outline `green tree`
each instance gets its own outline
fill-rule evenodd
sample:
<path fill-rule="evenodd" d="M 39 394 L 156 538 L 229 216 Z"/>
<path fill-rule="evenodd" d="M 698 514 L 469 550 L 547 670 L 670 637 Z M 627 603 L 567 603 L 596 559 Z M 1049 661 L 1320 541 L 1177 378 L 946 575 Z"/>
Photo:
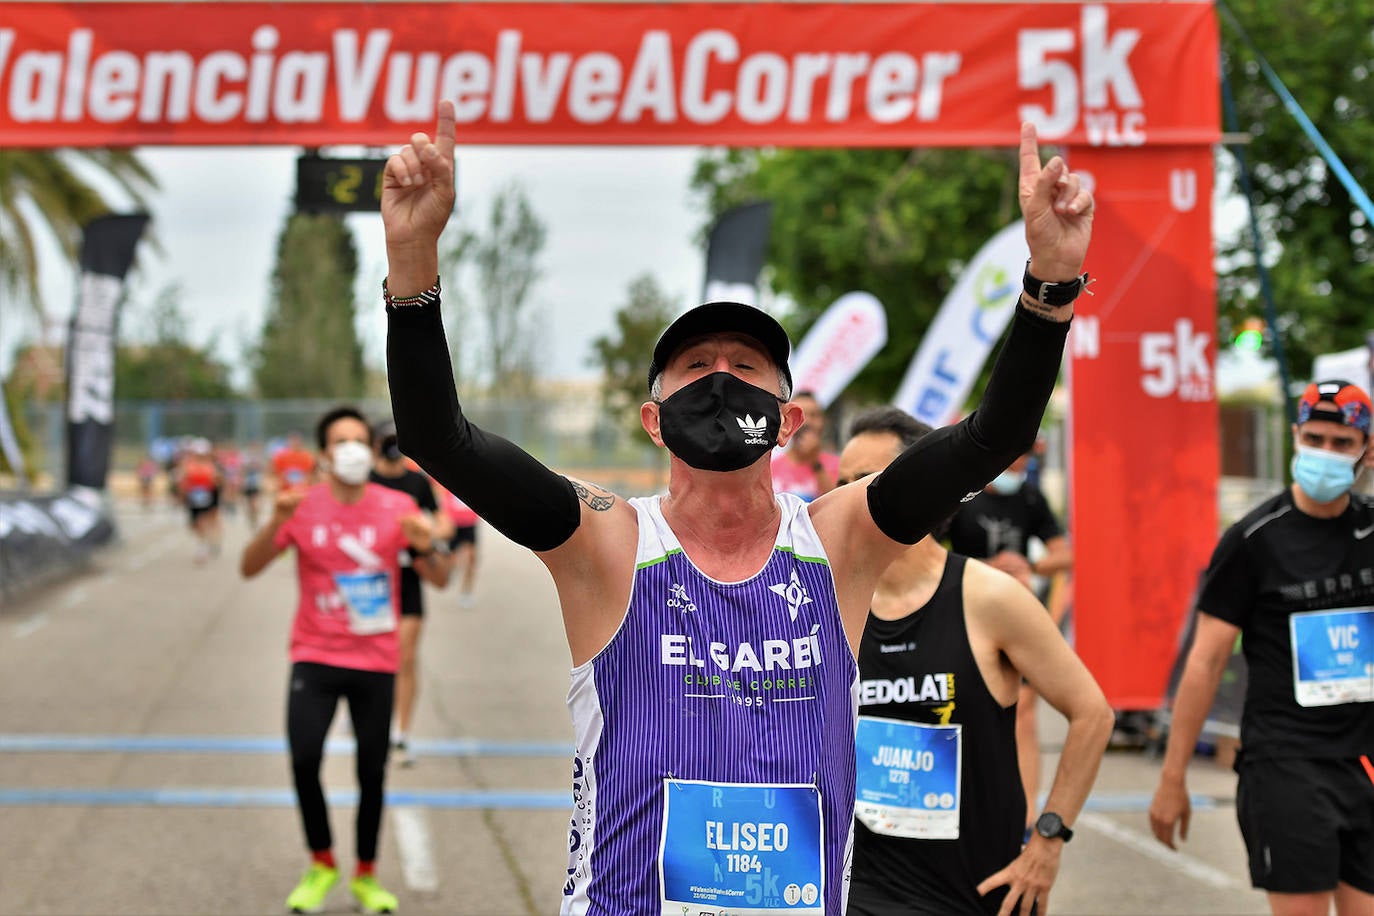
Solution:
<path fill-rule="evenodd" d="M 592 353 L 588 363 L 599 367 L 604 375 L 602 394 L 603 404 L 608 413 L 618 419 L 624 418 L 624 427 L 634 433 L 641 430 L 638 412 L 633 410 L 647 398 L 647 357 L 663 329 L 679 311 L 679 304 L 668 297 L 650 274 L 643 274 L 629 284 L 626 301 L 614 312 L 615 330 L 611 333 L 597 337 L 592 343 Z"/>
<path fill-rule="evenodd" d="M 506 394 L 529 395 L 537 375 L 541 323 L 531 292 L 543 274 L 538 261 L 547 240 L 547 228 L 533 210 L 521 185 L 512 183 L 500 191 L 493 202 L 486 231 L 460 230 L 442 256 L 442 263 L 456 269 L 467 263 L 475 269 L 477 294 L 472 300 L 459 296 L 459 313 L 465 317 L 475 313 L 482 326 L 482 352 L 478 362 L 485 370 L 494 389 Z M 459 347 L 463 336 L 461 327 L 449 333 L 451 349 Z"/>
<path fill-rule="evenodd" d="M 168 400 L 233 398 L 235 394 L 229 379 L 229 369 L 204 348 L 196 345 L 190 339 L 187 320 L 180 306 L 181 290 L 174 286 L 161 291 L 149 311 L 147 340 L 123 341 L 117 349 L 115 364 L 115 392 L 118 399 Z M 131 325 L 134 314 L 128 314 L 125 323 Z"/>
<path fill-rule="evenodd" d="M 278 242 L 277 262 L 273 272 L 271 301 L 254 362 L 257 393 L 266 398 L 327 398 L 354 397 L 362 394 L 365 378 L 362 347 L 355 328 L 356 306 L 353 293 L 357 270 L 357 256 L 354 240 L 341 215 L 295 213 L 289 217 Z"/>
<path fill-rule="evenodd" d="M 1223 69 L 1233 85 L 1240 131 L 1250 137 L 1245 152 L 1251 166 L 1265 252 L 1284 339 L 1296 379 L 1308 374 L 1314 354 L 1360 346 L 1374 322 L 1369 296 L 1374 287 L 1374 230 L 1265 78 L 1252 51 L 1228 16 L 1222 15 Z M 1374 0 L 1226 0 L 1227 7 L 1361 186 L 1368 192 L 1374 181 Z M 1218 290 L 1223 341 L 1246 315 L 1263 314 L 1248 230 L 1222 247 Z M 1240 193 L 1233 179 L 1230 191 Z"/>
<path fill-rule="evenodd" d="M 866 398 L 887 399 L 893 394 L 925 331 L 964 264 L 995 231 L 1017 218 L 1015 150 L 873 149 L 712 150 L 698 160 L 692 187 L 706 199 L 711 218 L 748 200 L 767 199 L 774 203 L 768 265 L 772 288 L 796 305 L 784 321 L 796 341 L 837 297 L 854 289 L 870 292 L 882 302 L 888 315 L 889 343 L 849 388 Z"/>
<path fill-rule="evenodd" d="M 91 149 L 87 150 L 0 150 L 0 290 L 25 296 L 34 312 L 43 312 L 38 282 L 40 269 L 37 258 L 37 238 L 43 225 L 50 231 L 73 264 L 78 256 L 82 226 L 91 219 L 111 210 L 108 200 L 82 176 L 82 169 L 95 169 L 111 178 L 142 206 L 145 191 L 157 187 L 153 176 L 131 150 Z"/>

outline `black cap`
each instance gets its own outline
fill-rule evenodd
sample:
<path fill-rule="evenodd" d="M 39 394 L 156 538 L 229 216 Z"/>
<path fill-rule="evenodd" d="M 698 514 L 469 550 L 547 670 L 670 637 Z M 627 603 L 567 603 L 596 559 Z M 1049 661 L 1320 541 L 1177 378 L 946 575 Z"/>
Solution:
<path fill-rule="evenodd" d="M 649 386 L 681 345 L 695 338 L 718 333 L 739 333 L 753 338 L 760 342 L 783 374 L 790 389 L 793 383 L 788 361 L 791 345 L 786 332 L 776 320 L 758 308 L 735 302 L 718 301 L 704 304 L 691 309 L 672 322 L 660 337 L 654 348 L 648 374 Z"/>
<path fill-rule="evenodd" d="M 397 438 L 397 433 L 394 421 L 388 419 L 375 423 L 371 429 L 372 439 L 374 443 L 379 443 L 389 438 Z"/>

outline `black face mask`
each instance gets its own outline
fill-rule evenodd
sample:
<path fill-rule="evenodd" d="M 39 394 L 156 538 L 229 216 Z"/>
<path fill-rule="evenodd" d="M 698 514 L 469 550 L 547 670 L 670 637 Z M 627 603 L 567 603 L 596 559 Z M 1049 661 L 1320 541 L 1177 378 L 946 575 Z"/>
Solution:
<path fill-rule="evenodd" d="M 771 393 L 748 383 L 727 372 L 716 372 L 694 381 L 660 403 L 660 432 L 667 449 L 690 466 L 702 470 L 725 472 L 748 467 L 776 445 L 781 420 L 779 399 Z"/>
<path fill-rule="evenodd" d="M 383 458 L 389 461 L 397 461 L 402 457 L 397 438 L 393 436 L 389 436 L 382 440 L 380 451 Z"/>

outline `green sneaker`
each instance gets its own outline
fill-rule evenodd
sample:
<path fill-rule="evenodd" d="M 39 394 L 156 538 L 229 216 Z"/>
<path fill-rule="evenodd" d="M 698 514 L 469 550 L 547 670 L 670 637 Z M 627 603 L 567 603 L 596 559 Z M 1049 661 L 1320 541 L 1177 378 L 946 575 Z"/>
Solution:
<path fill-rule="evenodd" d="M 338 870 L 315 862 L 305 873 L 297 886 L 287 899 L 286 906 L 290 913 L 319 913 L 323 911 L 326 897 L 339 878 Z"/>
<path fill-rule="evenodd" d="M 374 914 L 395 913 L 398 905 L 397 898 L 380 885 L 373 874 L 353 878 L 350 887 L 363 913 Z"/>

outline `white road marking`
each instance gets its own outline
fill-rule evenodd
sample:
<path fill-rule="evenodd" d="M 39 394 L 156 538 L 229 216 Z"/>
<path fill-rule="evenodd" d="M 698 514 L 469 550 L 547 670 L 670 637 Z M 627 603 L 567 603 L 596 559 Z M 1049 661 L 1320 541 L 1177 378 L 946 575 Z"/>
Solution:
<path fill-rule="evenodd" d="M 14 637 L 20 639 L 25 638 L 45 626 L 49 621 L 48 615 L 44 612 L 40 611 L 30 617 L 26 620 L 16 625 L 14 629 Z"/>
<path fill-rule="evenodd" d="M 1075 828 L 1086 827 L 1092 831 L 1102 834 L 1145 856 L 1209 886 L 1225 890 L 1248 890 L 1248 885 L 1234 879 L 1229 875 L 1183 852 L 1171 851 L 1152 836 L 1122 826 L 1104 815 L 1090 812 L 1080 813 Z"/>
<path fill-rule="evenodd" d="M 438 878 L 430 832 L 424 810 L 416 807 L 390 807 L 392 820 L 399 849 L 405 882 L 412 891 L 433 893 L 438 890 Z"/>
<path fill-rule="evenodd" d="M 61 609 L 66 610 L 73 608 L 84 600 L 88 594 L 88 590 L 86 586 L 82 585 L 78 585 L 71 589 L 60 605 Z"/>

